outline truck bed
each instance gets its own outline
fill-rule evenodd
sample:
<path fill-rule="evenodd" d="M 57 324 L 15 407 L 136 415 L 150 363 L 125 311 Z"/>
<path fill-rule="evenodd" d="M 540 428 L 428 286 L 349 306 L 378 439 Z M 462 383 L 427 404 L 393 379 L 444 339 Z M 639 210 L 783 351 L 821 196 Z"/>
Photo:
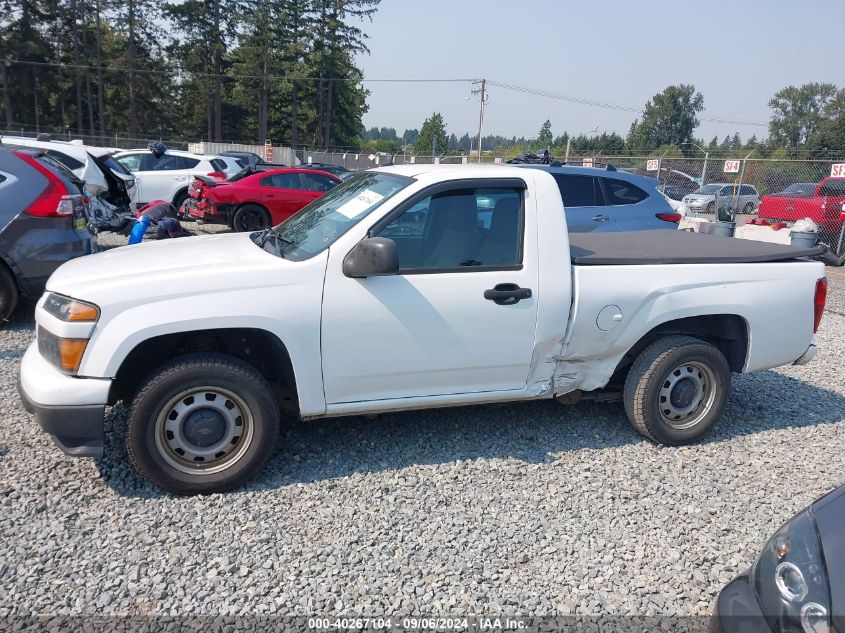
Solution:
<path fill-rule="evenodd" d="M 807 248 L 682 231 L 653 230 L 650 231 L 569 233 L 570 254 L 573 265 L 585 266 L 679 264 L 748 263 L 779 262 L 819 255 L 825 250 L 823 246 Z"/>

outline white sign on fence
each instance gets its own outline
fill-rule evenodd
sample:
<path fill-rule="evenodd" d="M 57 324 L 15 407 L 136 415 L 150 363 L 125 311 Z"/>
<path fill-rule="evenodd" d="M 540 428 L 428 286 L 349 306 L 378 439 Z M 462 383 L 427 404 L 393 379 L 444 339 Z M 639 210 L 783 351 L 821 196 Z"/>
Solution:
<path fill-rule="evenodd" d="M 585 167 L 592 167 L 593 165 L 593 158 L 583 158 L 582 161 L 582 166 Z"/>
<path fill-rule="evenodd" d="M 374 154 L 370 154 L 368 157 L 369 161 L 374 161 L 376 157 Z"/>
<path fill-rule="evenodd" d="M 461 164 L 465 165 L 468 164 L 468 159 L 466 156 L 462 156 L 461 160 Z"/>
<path fill-rule="evenodd" d="M 648 171 L 658 171 L 659 167 L 659 160 L 657 159 L 649 159 L 651 160 L 647 160 L 646 169 Z"/>
<path fill-rule="evenodd" d="M 410 164 L 415 164 L 415 156 L 411 156 L 410 159 Z"/>
<path fill-rule="evenodd" d="M 738 173 L 740 170 L 740 160 L 726 160 L 724 164 L 724 170 L 723 168 L 724 173 Z"/>
<path fill-rule="evenodd" d="M 845 163 L 841 163 L 837 164 L 833 164 L 831 170 L 831 177 L 845 177 Z"/>
<path fill-rule="evenodd" d="M 440 157 L 434 157 L 434 163 L 435 165 L 439 165 L 440 163 Z"/>
<path fill-rule="evenodd" d="M 307 164 L 309 164 L 309 165 L 313 163 L 313 159 L 312 156 L 308 156 L 307 159 Z"/>
<path fill-rule="evenodd" d="M 502 164 L 502 158 L 500 157 L 495 157 L 494 159 L 494 163 L 497 164 Z"/>

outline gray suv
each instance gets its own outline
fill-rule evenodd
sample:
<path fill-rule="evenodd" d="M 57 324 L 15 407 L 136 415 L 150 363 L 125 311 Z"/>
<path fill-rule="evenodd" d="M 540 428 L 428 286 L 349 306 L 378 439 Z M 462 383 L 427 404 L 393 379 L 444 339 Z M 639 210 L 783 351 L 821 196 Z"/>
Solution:
<path fill-rule="evenodd" d="M 91 252 L 91 235 L 88 230 L 87 208 L 89 203 L 82 191 L 82 183 L 65 166 L 39 151 L 24 149 L 13 151 L 0 147 L 0 323 L 6 321 L 15 309 L 20 296 L 35 298 L 42 292 L 49 276 L 62 264 L 71 259 Z"/>
<path fill-rule="evenodd" d="M 713 183 L 704 185 L 694 192 L 684 197 L 683 202 L 693 211 L 711 213 L 716 213 L 716 198 L 718 194 L 720 208 L 727 208 L 740 213 L 748 214 L 755 213 L 760 203 L 759 193 L 753 185 L 738 185 L 730 183 Z"/>

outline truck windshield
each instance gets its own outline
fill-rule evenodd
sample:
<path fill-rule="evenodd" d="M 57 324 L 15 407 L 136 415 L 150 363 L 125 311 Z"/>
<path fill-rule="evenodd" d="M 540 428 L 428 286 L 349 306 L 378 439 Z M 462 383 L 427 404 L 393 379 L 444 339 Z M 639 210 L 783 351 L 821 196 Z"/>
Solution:
<path fill-rule="evenodd" d="M 379 172 L 362 172 L 351 177 L 305 207 L 289 219 L 273 229 L 275 236 L 281 243 L 281 251 L 285 259 L 300 261 L 310 258 L 324 250 L 361 220 L 383 203 L 413 182 L 412 178 Z"/>

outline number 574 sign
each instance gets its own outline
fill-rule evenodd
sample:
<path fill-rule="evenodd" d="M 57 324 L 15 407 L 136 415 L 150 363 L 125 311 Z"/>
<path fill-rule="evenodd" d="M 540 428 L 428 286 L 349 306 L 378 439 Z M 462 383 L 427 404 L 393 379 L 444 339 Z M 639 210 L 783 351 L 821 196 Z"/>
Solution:
<path fill-rule="evenodd" d="M 724 173 L 738 173 L 740 169 L 740 160 L 727 160 L 724 164 L 724 170 L 723 168 Z"/>

